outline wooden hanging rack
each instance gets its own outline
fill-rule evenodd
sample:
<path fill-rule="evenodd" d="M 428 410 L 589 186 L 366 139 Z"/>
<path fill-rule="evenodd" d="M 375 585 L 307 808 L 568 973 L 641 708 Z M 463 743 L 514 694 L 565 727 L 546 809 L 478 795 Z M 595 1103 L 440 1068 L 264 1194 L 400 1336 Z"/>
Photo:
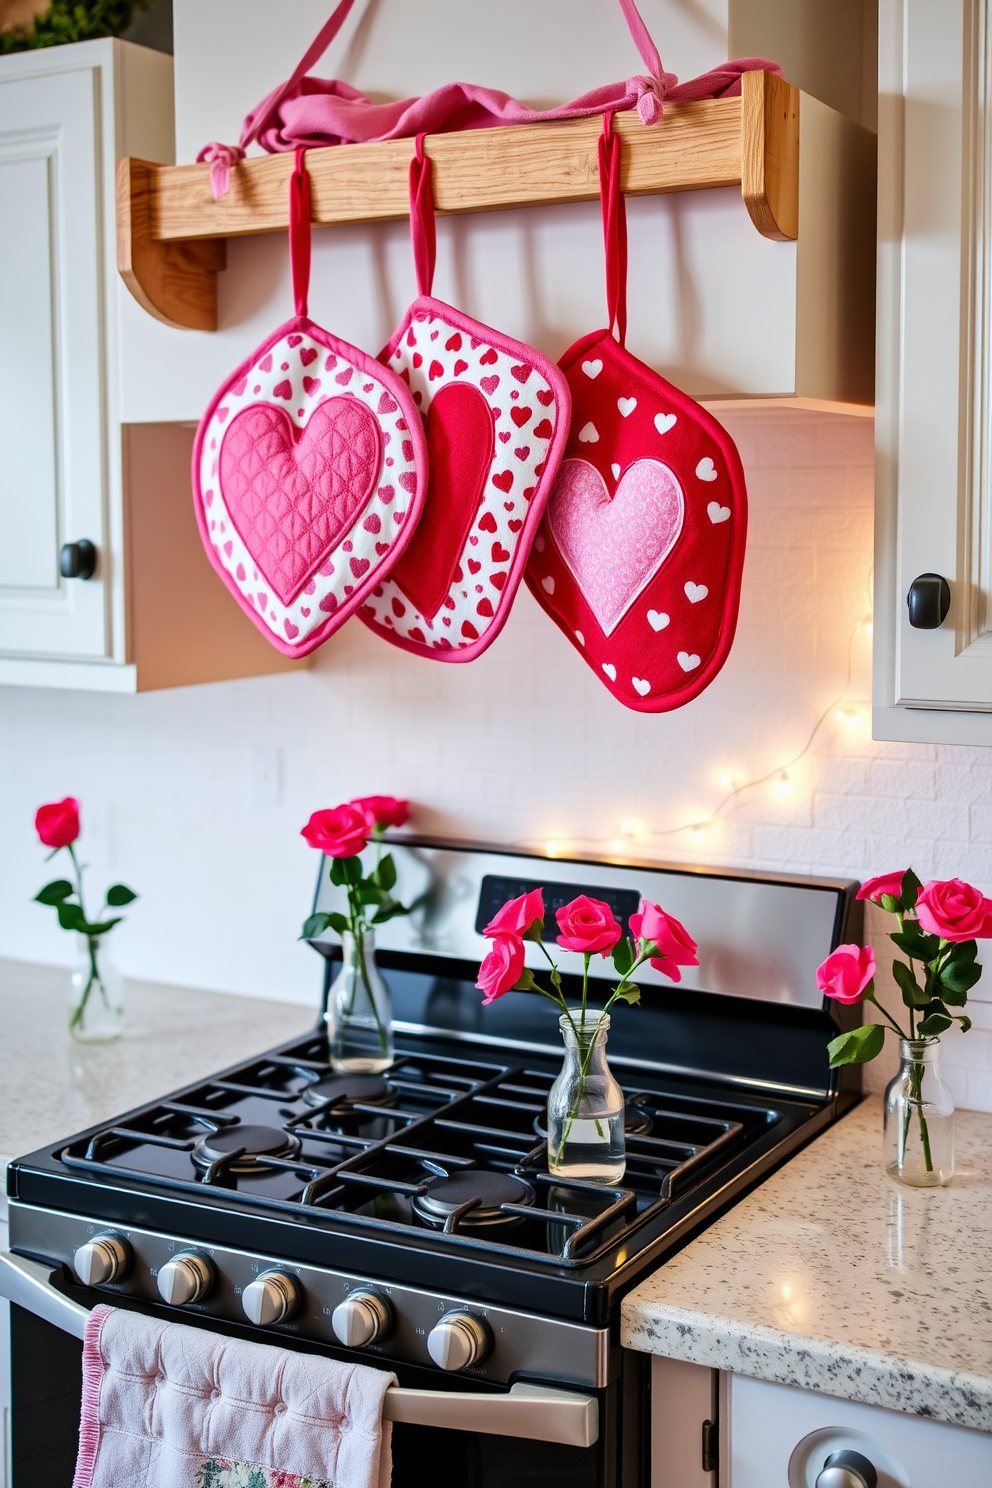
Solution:
<path fill-rule="evenodd" d="M 231 169 L 229 192 L 219 200 L 212 199 L 209 165 L 164 166 L 126 158 L 117 163 L 118 268 L 131 293 L 150 314 L 174 327 L 213 331 L 217 324 L 217 274 L 226 264 L 226 237 L 287 230 L 291 152 L 246 159 Z M 633 110 L 616 115 L 614 123 L 623 140 L 621 188 L 631 196 L 740 185 L 747 210 L 761 235 L 784 242 L 798 237 L 799 91 L 771 72 L 746 72 L 740 97 L 665 105 L 663 121 L 646 128 Z M 603 124 L 592 118 L 428 135 L 436 207 L 439 213 L 463 213 L 593 200 L 599 195 L 596 143 Z M 408 169 L 413 142 L 400 140 L 308 150 L 313 222 L 322 225 L 384 221 L 408 216 Z"/>

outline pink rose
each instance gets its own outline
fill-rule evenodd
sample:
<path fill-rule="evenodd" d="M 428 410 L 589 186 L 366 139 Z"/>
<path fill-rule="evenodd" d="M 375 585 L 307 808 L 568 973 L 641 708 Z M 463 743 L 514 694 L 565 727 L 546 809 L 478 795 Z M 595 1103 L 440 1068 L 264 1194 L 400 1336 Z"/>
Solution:
<path fill-rule="evenodd" d="M 301 833 L 309 845 L 334 858 L 346 858 L 358 855 L 366 845 L 369 828 L 365 813 L 353 804 L 343 804 L 334 808 L 314 812 Z"/>
<path fill-rule="evenodd" d="M 484 929 L 483 934 L 488 937 L 499 935 L 526 935 L 537 920 L 543 922 L 545 915 L 542 888 L 537 888 L 504 904 Z"/>
<path fill-rule="evenodd" d="M 628 923 L 637 942 L 649 942 L 656 945 L 660 954 L 650 958 L 650 964 L 675 982 L 681 981 L 680 966 L 698 966 L 697 944 L 679 921 L 656 905 L 644 900 L 640 912 L 629 917 Z"/>
<path fill-rule="evenodd" d="M 563 949 L 589 955 L 599 952 L 605 957 L 621 937 L 622 932 L 609 906 L 604 902 L 581 895 L 557 911 L 556 918 L 561 933 L 557 937 L 557 942 Z"/>
<path fill-rule="evenodd" d="M 522 939 L 515 935 L 498 935 L 493 940 L 491 949 L 482 962 L 476 987 L 484 992 L 483 1005 L 487 1005 L 513 988 L 519 980 L 524 968 L 524 947 Z"/>
<path fill-rule="evenodd" d="M 842 1003 L 851 1004 L 858 1002 L 874 978 L 876 967 L 873 949 L 869 946 L 861 947 L 854 944 L 842 944 L 823 962 L 816 972 L 816 984 L 823 994 Z"/>
<path fill-rule="evenodd" d="M 958 879 L 947 881 L 930 881 L 920 891 L 917 899 L 916 910 L 920 925 L 926 932 L 954 942 L 976 939 L 992 938 L 992 900 L 984 897 L 978 889 Z"/>
<path fill-rule="evenodd" d="M 370 796 L 356 799 L 349 804 L 363 812 L 369 831 L 376 825 L 394 827 L 399 827 L 405 824 L 409 817 L 409 802 L 389 796 Z"/>
<path fill-rule="evenodd" d="M 49 848 L 58 849 L 69 846 L 78 837 L 80 829 L 77 799 L 68 797 L 57 803 L 45 804 L 38 808 L 35 819 L 35 825 L 41 842 Z"/>
<path fill-rule="evenodd" d="M 897 899 L 901 898 L 903 877 L 906 870 L 873 877 L 863 883 L 856 896 L 858 900 L 868 900 L 875 903 L 880 903 L 883 895 L 888 895 Z"/>

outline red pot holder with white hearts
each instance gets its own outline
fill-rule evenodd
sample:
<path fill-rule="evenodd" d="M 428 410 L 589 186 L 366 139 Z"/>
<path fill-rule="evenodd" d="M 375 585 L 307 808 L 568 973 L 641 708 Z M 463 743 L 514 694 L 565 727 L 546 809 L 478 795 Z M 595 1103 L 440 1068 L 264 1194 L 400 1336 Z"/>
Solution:
<path fill-rule="evenodd" d="M 290 246 L 296 316 L 277 329 L 232 375 L 214 397 L 198 429 L 193 456 L 193 489 L 197 519 L 207 556 L 241 607 L 279 652 L 301 658 L 329 637 L 362 603 L 411 541 L 428 488 L 426 447 L 420 418 L 406 383 L 374 359 L 311 322 L 306 312 L 310 264 L 310 186 L 299 149 L 290 189 Z"/>
<path fill-rule="evenodd" d="M 569 391 L 562 373 L 534 349 L 490 329 L 430 295 L 436 248 L 429 162 L 420 135 L 410 170 L 411 224 L 419 294 L 380 359 L 408 385 L 425 422 L 430 486 L 420 524 L 402 557 L 365 600 L 359 616 L 374 631 L 407 650 L 447 662 L 470 662 L 492 643 L 508 615 L 562 455 L 568 429 Z"/>
<path fill-rule="evenodd" d="M 630 708 L 652 713 L 678 708 L 699 694 L 716 676 L 730 652 L 736 625 L 746 536 L 747 502 L 743 470 L 733 439 L 708 412 L 626 350 L 626 229 L 624 199 L 619 189 L 620 143 L 607 113 L 599 148 L 610 327 L 581 338 L 560 358 L 573 398 L 568 444 L 528 566 L 527 583 L 537 599 L 617 699 Z"/>

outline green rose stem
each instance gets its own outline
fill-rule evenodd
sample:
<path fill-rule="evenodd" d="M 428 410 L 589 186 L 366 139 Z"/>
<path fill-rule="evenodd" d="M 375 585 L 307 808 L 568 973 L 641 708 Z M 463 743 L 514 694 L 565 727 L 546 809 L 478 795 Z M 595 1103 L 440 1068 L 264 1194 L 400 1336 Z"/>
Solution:
<path fill-rule="evenodd" d="M 603 1020 L 612 1006 L 623 994 L 630 983 L 634 972 L 653 955 L 659 954 L 654 943 L 645 943 L 603 1008 L 591 1037 L 586 1036 L 586 1018 L 589 970 L 592 953 L 583 953 L 583 980 L 580 1023 L 578 1029 L 561 991 L 560 975 L 543 942 L 538 937 L 537 942 L 552 968 L 551 980 L 557 992 L 549 992 L 532 979 L 530 986 L 560 1007 L 566 1015 L 581 1052 L 579 1078 L 575 1096 L 569 1110 L 560 1144 L 552 1159 L 557 1166 L 561 1163 L 571 1130 L 584 1096 L 589 1067 Z M 595 1122 L 597 1135 L 601 1138 L 605 1135 L 597 1118 Z"/>
<path fill-rule="evenodd" d="M 354 885 L 348 880 L 346 888 L 349 910 L 350 927 L 355 946 L 361 977 L 367 993 L 373 1016 L 381 1050 L 385 1056 L 388 1052 L 386 1034 L 381 1022 L 369 978 L 365 959 L 364 932 L 371 927 L 364 917 L 361 904 L 357 896 L 358 885 Z M 347 1027 L 353 1014 L 357 985 L 353 985 L 349 1005 L 345 1012 L 344 1025 Z M 376 866 L 378 869 L 378 854 L 381 854 L 381 844 L 377 842 L 377 859 Z"/>
<path fill-rule="evenodd" d="M 81 1023 L 94 983 L 99 987 L 104 1006 L 110 1009 L 105 987 L 99 972 L 96 957 L 99 938 L 90 934 L 85 934 L 89 963 L 89 975 L 82 995 L 73 1012 L 70 1022 L 70 1031 L 75 1030 Z M 68 843 L 67 847 L 76 877 L 75 891 L 78 899 L 80 911 L 83 921 L 88 923 L 84 906 L 82 885 L 83 871 L 76 856 L 73 843 Z"/>

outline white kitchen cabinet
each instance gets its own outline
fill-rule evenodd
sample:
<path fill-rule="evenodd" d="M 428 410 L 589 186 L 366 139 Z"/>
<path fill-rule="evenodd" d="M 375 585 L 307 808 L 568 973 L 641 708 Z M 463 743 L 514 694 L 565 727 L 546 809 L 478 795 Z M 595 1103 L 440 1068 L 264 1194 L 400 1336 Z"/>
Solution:
<path fill-rule="evenodd" d="M 990 401 L 992 306 L 992 61 L 989 0 L 881 0 L 879 15 L 879 282 L 878 294 L 875 668 L 874 731 L 877 738 L 992 744 L 992 525 L 992 405 Z M 913 628 L 906 599 L 916 577 L 930 573 L 947 579 L 951 603 L 945 620 L 936 628 Z"/>
<path fill-rule="evenodd" d="M 877 1468 L 878 1488 L 987 1488 L 992 1481 L 992 1436 L 986 1433 L 774 1383 L 732 1375 L 727 1380 L 726 1401 L 725 1460 L 719 1488 L 813 1488 L 828 1456 L 835 1451 L 857 1451 Z"/>
<path fill-rule="evenodd" d="M 190 431 L 128 431 L 122 426 L 122 370 L 119 350 L 122 289 L 116 270 L 115 158 L 127 153 L 158 162 L 173 160 L 173 60 L 163 54 L 109 39 L 0 58 L 0 450 L 0 683 L 126 691 L 282 670 L 285 664 L 231 603 L 210 570 L 195 533 L 188 473 Z M 61 577 L 59 549 L 84 538 L 94 545 L 98 563 L 91 579 Z M 125 375 L 138 382 L 148 370 L 133 362 Z"/>

